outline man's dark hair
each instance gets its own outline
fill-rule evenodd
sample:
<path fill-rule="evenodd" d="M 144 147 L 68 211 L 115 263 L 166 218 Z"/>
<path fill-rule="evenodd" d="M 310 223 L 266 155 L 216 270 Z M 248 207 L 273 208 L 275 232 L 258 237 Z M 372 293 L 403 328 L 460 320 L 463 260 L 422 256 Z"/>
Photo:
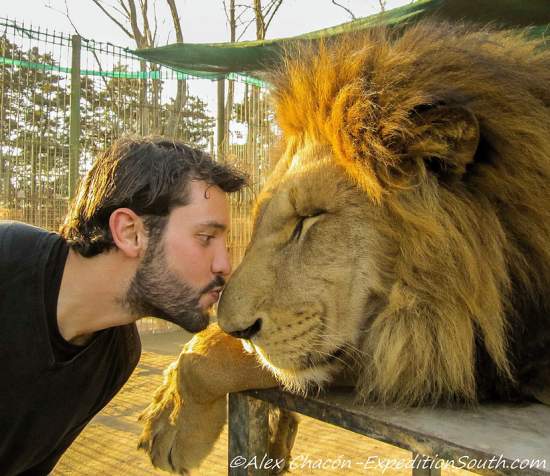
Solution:
<path fill-rule="evenodd" d="M 60 233 L 74 250 L 88 258 L 115 247 L 109 226 L 109 219 L 112 212 L 119 208 L 128 208 L 143 217 L 147 227 L 154 226 L 163 226 L 165 220 L 158 221 L 155 217 L 166 218 L 173 208 L 188 204 L 189 196 L 189 184 L 191 180 L 199 180 L 219 187 L 225 192 L 229 193 L 239 191 L 246 183 L 245 175 L 232 167 L 215 162 L 205 153 L 177 141 L 164 138 L 144 138 L 126 137 L 116 141 L 96 159 L 91 169 L 81 182 L 76 196 L 70 207 Z"/>

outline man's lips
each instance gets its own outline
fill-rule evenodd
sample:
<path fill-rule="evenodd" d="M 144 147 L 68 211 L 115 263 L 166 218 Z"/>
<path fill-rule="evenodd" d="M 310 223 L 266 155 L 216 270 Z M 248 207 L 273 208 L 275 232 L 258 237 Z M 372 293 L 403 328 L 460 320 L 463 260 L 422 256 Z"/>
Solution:
<path fill-rule="evenodd" d="M 211 290 L 204 294 L 208 297 L 207 302 L 207 306 L 210 306 L 216 303 L 219 299 L 222 289 L 223 288 L 216 288 L 212 290 Z"/>
<path fill-rule="evenodd" d="M 216 300 L 218 300 L 220 296 L 221 292 L 221 290 L 213 290 L 209 292 L 210 295 L 216 298 Z"/>

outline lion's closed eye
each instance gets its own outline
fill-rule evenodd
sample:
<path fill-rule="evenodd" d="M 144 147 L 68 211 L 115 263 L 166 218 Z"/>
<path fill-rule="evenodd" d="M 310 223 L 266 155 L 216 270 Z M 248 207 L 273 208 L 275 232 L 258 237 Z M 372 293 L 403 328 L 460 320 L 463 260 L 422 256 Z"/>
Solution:
<path fill-rule="evenodd" d="M 290 241 L 298 240 L 306 235 L 308 230 L 318 221 L 321 219 L 322 215 L 326 214 L 326 210 L 317 210 L 310 215 L 304 216 L 299 216 L 295 227 L 291 236 Z"/>

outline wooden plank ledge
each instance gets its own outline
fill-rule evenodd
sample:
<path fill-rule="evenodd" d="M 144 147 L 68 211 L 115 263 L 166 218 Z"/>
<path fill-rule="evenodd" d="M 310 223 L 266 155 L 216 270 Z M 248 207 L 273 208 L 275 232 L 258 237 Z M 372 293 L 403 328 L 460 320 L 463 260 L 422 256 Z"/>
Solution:
<path fill-rule="evenodd" d="M 277 389 L 247 391 L 236 395 L 258 400 L 326 422 L 352 431 L 411 451 L 416 454 L 438 460 L 461 462 L 469 461 L 486 467 L 463 468 L 479 474 L 537 476 L 550 475 L 550 407 L 541 404 L 531 403 L 513 405 L 507 404 L 487 404 L 468 409 L 423 408 L 407 409 L 384 408 L 375 406 L 359 406 L 354 403 L 354 394 L 348 389 L 333 389 L 327 394 L 305 398 Z M 519 468 L 527 462 L 531 462 L 531 467 Z M 237 428 L 230 429 L 230 434 L 241 430 Z M 489 461 L 493 461 L 491 468 L 487 467 Z M 416 470 L 412 474 L 421 474 Z"/>

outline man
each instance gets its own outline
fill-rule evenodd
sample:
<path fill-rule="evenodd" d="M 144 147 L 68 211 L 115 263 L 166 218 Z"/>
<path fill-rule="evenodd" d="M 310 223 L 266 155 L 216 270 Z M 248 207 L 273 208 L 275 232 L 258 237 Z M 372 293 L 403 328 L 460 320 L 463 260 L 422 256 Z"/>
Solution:
<path fill-rule="evenodd" d="M 240 173 L 181 143 L 160 139 L 122 139 L 99 157 L 82 182 L 59 235 L 16 222 L 0 223 L 0 370 L 0 475 L 46 475 L 90 419 L 106 405 L 127 381 L 138 361 L 141 347 L 134 321 L 144 316 L 154 316 L 171 321 L 192 332 L 200 331 L 208 325 L 207 310 L 216 302 L 231 268 L 225 242 L 229 224 L 229 209 L 226 194 L 240 190 L 246 182 Z"/>

